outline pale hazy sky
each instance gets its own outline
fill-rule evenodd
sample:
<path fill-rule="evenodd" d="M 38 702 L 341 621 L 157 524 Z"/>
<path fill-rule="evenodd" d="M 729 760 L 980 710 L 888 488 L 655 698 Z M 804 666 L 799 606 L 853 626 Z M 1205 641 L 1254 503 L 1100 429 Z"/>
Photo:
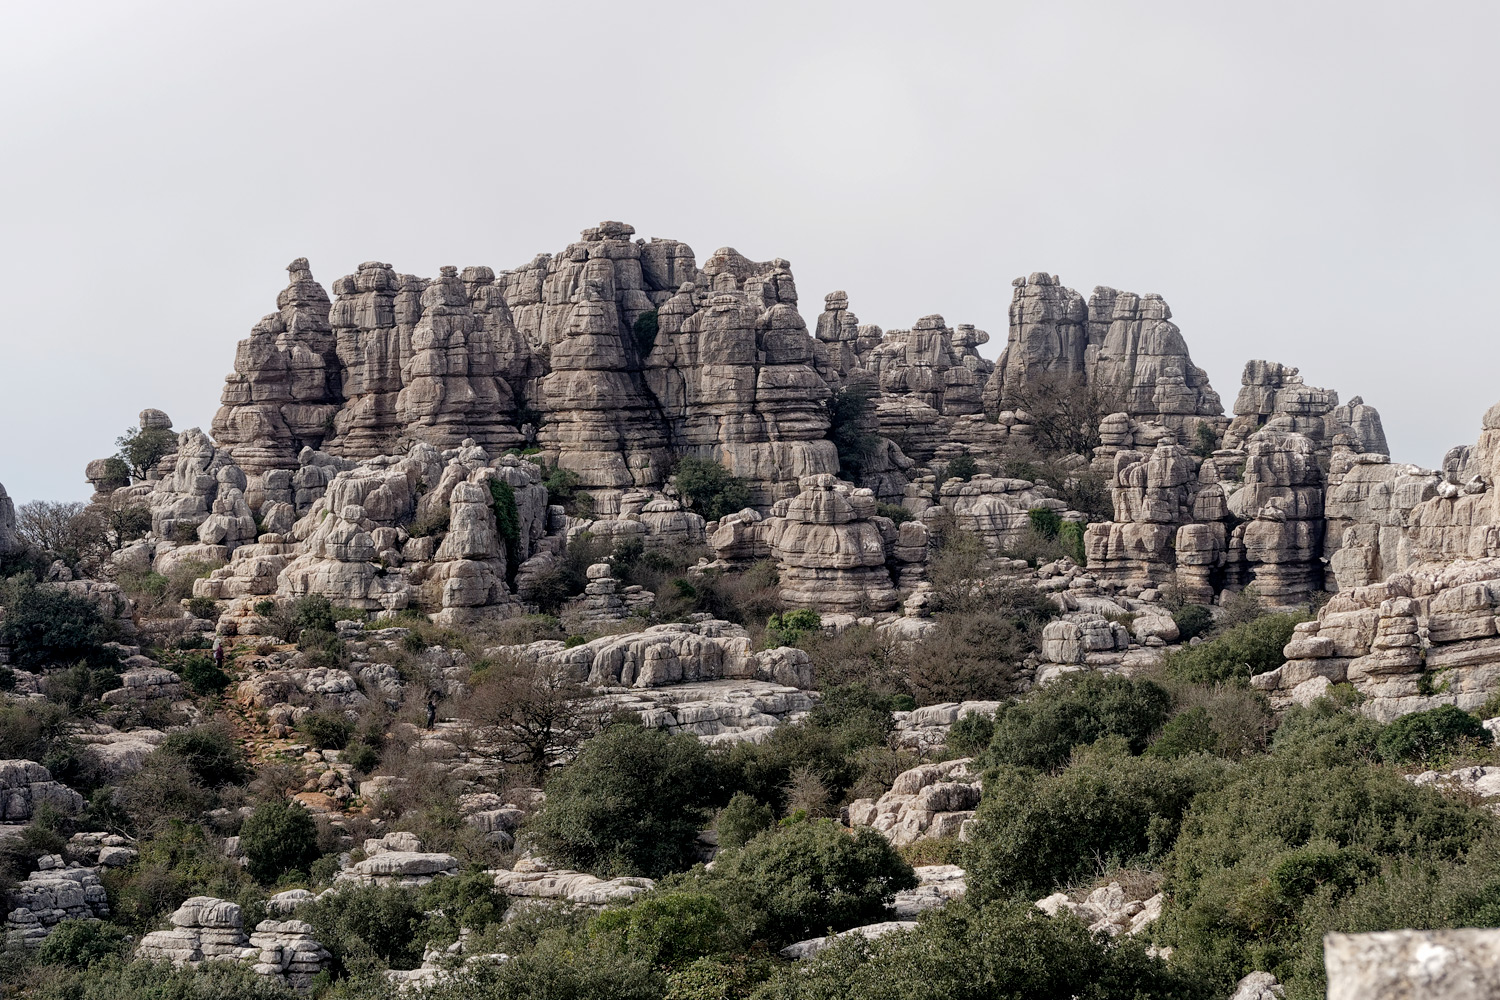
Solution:
<path fill-rule="evenodd" d="M 791 261 L 810 326 L 828 290 L 845 288 L 861 321 L 902 328 L 928 312 L 989 330 L 992 357 L 1004 344 L 1012 277 L 1045 269 L 1085 294 L 1096 284 L 1165 295 L 1194 355 L 1230 406 L 1248 357 L 1298 364 L 1309 382 L 1363 397 L 1381 411 L 1396 459 L 1434 465 L 1448 445 L 1475 440 L 1483 411 L 1500 398 L 1494 325 L 1500 192 L 1499 5 L 1492 3 L 1063 3 L 385 3 L 68 3 L 0 4 L 0 479 L 17 500 L 86 498 L 82 472 L 147 405 L 167 410 L 178 428 L 209 425 L 238 340 L 273 306 L 290 259 L 305 255 L 325 287 L 366 259 L 429 276 L 444 264 L 510 267 L 561 248 L 603 218 L 692 244 L 700 262 L 719 246 Z"/>

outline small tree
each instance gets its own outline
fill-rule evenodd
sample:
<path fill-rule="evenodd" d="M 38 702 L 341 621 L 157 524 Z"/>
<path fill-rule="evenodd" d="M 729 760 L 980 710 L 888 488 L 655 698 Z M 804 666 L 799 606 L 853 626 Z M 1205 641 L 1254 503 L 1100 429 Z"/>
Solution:
<path fill-rule="evenodd" d="M 794 609 L 786 612 L 772 615 L 767 619 L 766 645 L 770 648 L 781 646 L 797 646 L 802 639 L 821 628 L 821 616 L 815 611 L 808 609 Z"/>
<path fill-rule="evenodd" d="M 277 801 L 261 805 L 246 819 L 241 829 L 240 842 L 250 874 L 263 884 L 273 884 L 283 874 L 294 871 L 308 872 L 319 856 L 317 827 L 312 816 L 299 802 Z"/>
<path fill-rule="evenodd" d="M 526 831 L 537 852 L 554 863 L 602 876 L 641 875 L 654 878 L 688 867 L 695 859 L 698 830 L 722 795 L 713 763 L 698 738 L 619 724 L 586 743 L 576 759 L 550 780 L 545 804 Z"/>
<path fill-rule="evenodd" d="M 210 788 L 242 784 L 250 779 L 251 773 L 240 742 L 233 731 L 226 724 L 209 724 L 169 735 L 158 752 L 171 755 L 179 759 L 181 764 L 197 781 Z"/>
<path fill-rule="evenodd" d="M 144 480 L 160 459 L 176 450 L 178 437 L 171 429 L 154 428 L 150 429 L 130 428 L 117 441 L 118 457 L 126 466 L 133 477 Z"/>
<path fill-rule="evenodd" d="M 654 309 L 643 313 L 634 322 L 632 330 L 639 357 L 643 360 L 648 357 L 654 348 L 659 328 L 658 311 Z"/>
<path fill-rule="evenodd" d="M 719 812 L 715 822 L 720 849 L 742 847 L 755 836 L 774 826 L 774 810 L 744 792 L 736 792 L 726 807 Z"/>
<path fill-rule="evenodd" d="M 1096 385 L 1090 385 L 1084 375 L 1065 372 L 1028 371 L 1024 380 L 1015 386 L 1007 386 L 1003 405 L 1008 409 L 1027 412 L 1032 417 L 1033 441 L 1044 454 L 1056 455 L 1079 454 L 1087 456 L 1100 444 L 1099 425 L 1105 416 L 1124 409 L 1116 393 Z"/>
<path fill-rule="evenodd" d="M 977 461 L 966 452 L 952 459 L 947 465 L 944 478 L 948 480 L 956 478 L 966 482 L 970 481 L 978 471 Z"/>
<path fill-rule="evenodd" d="M 710 459 L 684 458 L 677 464 L 673 476 L 678 490 L 690 506 L 707 520 L 713 521 L 745 508 L 750 502 L 749 488 L 745 481 L 732 475 L 720 464 Z"/>
<path fill-rule="evenodd" d="M 83 661 L 95 666 L 106 666 L 118 662 L 119 656 L 103 646 L 113 631 L 93 601 L 52 586 L 39 585 L 27 579 L 12 580 L 4 591 L 5 619 L 0 628 L 0 638 L 11 647 L 12 660 L 18 666 L 29 669 Z"/>
<path fill-rule="evenodd" d="M 469 717 L 483 729 L 504 762 L 525 768 L 531 781 L 541 784 L 551 763 L 576 748 L 583 740 L 597 731 L 596 713 L 588 712 L 586 701 L 587 692 L 582 684 L 567 673 L 525 658 L 504 658 L 490 665 L 480 676 L 463 708 Z"/>
<path fill-rule="evenodd" d="M 855 482 L 860 482 L 864 467 L 879 444 L 879 438 L 866 428 L 872 423 L 873 389 L 864 383 L 853 383 L 834 391 L 825 404 L 829 420 L 828 439 L 834 442 L 838 456 L 841 475 Z"/>

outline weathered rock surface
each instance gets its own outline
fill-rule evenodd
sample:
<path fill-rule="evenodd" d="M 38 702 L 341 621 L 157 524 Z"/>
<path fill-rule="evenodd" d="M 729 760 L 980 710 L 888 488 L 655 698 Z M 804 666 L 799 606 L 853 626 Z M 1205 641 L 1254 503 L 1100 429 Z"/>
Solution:
<path fill-rule="evenodd" d="M 1035 905 L 1052 917 L 1063 911 L 1070 912 L 1088 924 L 1091 931 L 1115 937 L 1121 934 L 1136 935 L 1161 916 L 1166 897 L 1163 893 L 1155 893 L 1142 900 L 1124 889 L 1117 881 L 1092 891 L 1076 902 L 1066 892 L 1059 892 L 1038 901 Z"/>
<path fill-rule="evenodd" d="M 66 919 L 104 918 L 110 914 L 104 887 L 98 876 L 98 868 L 66 863 L 59 855 L 47 855 L 38 860 L 39 870 L 31 873 L 10 892 L 11 909 L 6 917 L 6 947 L 38 947 L 58 923 Z"/>
<path fill-rule="evenodd" d="M 26 760 L 2 760 L 0 764 L 0 822 L 16 823 L 30 820 L 38 807 L 49 806 L 69 816 L 81 812 L 85 803 L 81 795 L 59 782 L 53 780 L 49 771 L 39 763 Z"/>
<path fill-rule="evenodd" d="M 652 879 L 629 877 L 602 879 L 592 875 L 564 869 L 554 869 L 534 859 L 522 858 L 516 862 L 514 870 L 495 872 L 495 888 L 507 896 L 526 899 L 565 902 L 586 906 L 600 907 L 613 903 L 623 903 L 654 888 Z"/>
<path fill-rule="evenodd" d="M 1329 933 L 1324 939 L 1324 957 L 1328 980 L 1328 1000 L 1487 1000 L 1500 994 L 1500 930 L 1485 927 L 1443 930 L 1403 930 L 1354 934 Z"/>
<path fill-rule="evenodd" d="M 785 958 L 799 960 L 813 957 L 840 938 L 852 935 L 857 935 L 868 940 L 875 940 L 888 934 L 909 931 L 918 926 L 915 920 L 897 920 L 877 923 L 853 928 L 831 935 L 803 940 L 790 945 L 780 950 L 779 954 Z"/>
<path fill-rule="evenodd" d="M 963 758 L 942 763 L 921 765 L 898 774 L 890 790 L 877 799 L 856 799 L 849 807 L 850 825 L 871 827 L 885 835 L 895 847 L 905 846 L 918 840 L 958 836 L 978 805 L 981 792 L 979 776 L 970 770 L 971 758 Z"/>

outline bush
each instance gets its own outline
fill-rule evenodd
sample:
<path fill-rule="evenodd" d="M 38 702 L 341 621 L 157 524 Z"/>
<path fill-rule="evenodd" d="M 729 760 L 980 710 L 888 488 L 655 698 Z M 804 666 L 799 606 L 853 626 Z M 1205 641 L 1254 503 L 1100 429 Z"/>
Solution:
<path fill-rule="evenodd" d="M 1377 739 L 1377 749 L 1382 759 L 1399 764 L 1428 762 L 1454 752 L 1466 745 L 1484 748 L 1492 745 L 1493 737 L 1477 718 L 1451 705 L 1443 705 L 1434 709 L 1408 714 L 1389 724 Z"/>
<path fill-rule="evenodd" d="M 711 894 L 688 891 L 651 892 L 624 908 L 607 910 L 595 917 L 588 927 L 592 936 L 616 936 L 626 950 L 657 966 L 672 966 L 689 963 L 697 958 L 727 953 L 741 943 L 721 902 Z"/>
<path fill-rule="evenodd" d="M 1196 794 L 1223 781 L 1226 764 L 1201 755 L 1174 762 L 1131 756 L 1122 738 L 1110 737 L 1075 752 L 1071 765 L 1056 774 L 1037 776 L 1006 768 L 988 778 L 961 864 L 968 873 L 970 895 L 979 900 L 1011 897 L 1038 898 L 1070 883 L 1096 876 L 1111 867 L 1149 866 L 1160 862 L 1172 847 L 1184 812 Z"/>
<path fill-rule="evenodd" d="M 648 357 L 654 348 L 659 328 L 658 310 L 652 309 L 641 314 L 635 321 L 632 328 L 638 355 L 643 361 Z"/>
<path fill-rule="evenodd" d="M 423 1000 L 481 1000 L 485 998 L 524 1000 L 660 1000 L 666 994 L 662 976 L 647 961 L 615 947 L 610 935 L 593 944 L 582 938 L 555 932 L 545 935 L 535 948 L 519 953 L 500 963 L 478 963 L 421 991 Z M 388 986 L 382 985 L 375 996 L 388 996 Z"/>
<path fill-rule="evenodd" d="M 111 957 L 119 956 L 130 938 L 124 930 L 112 924 L 93 919 L 67 919 L 58 923 L 44 941 L 37 953 L 38 960 L 45 964 L 55 964 L 86 968 Z"/>
<path fill-rule="evenodd" d="M 741 927 L 750 928 L 752 937 L 766 940 L 774 946 L 882 919 L 895 892 L 916 887 L 916 875 L 884 837 L 869 827 L 858 827 L 852 835 L 830 819 L 799 823 L 759 835 L 741 849 L 720 852 L 711 873 L 698 868 L 670 886 L 701 890 L 721 900 Z"/>
<path fill-rule="evenodd" d="M 989 746 L 993 738 L 995 724 L 993 718 L 976 712 L 971 711 L 955 721 L 948 733 L 947 748 L 957 754 L 964 756 L 970 756 L 980 753 Z"/>
<path fill-rule="evenodd" d="M 1027 656 L 1037 650 L 1041 628 L 1056 612 L 1055 607 L 1031 587 L 990 588 L 990 600 L 988 609 L 938 614 L 936 627 L 922 642 L 911 644 L 899 658 L 904 668 L 906 687 L 920 705 L 967 700 L 996 700 L 1008 697 L 1015 691 L 1015 676 Z"/>
<path fill-rule="evenodd" d="M 341 886 L 298 910 L 296 916 L 312 925 L 314 937 L 332 954 L 336 973 L 372 971 L 376 963 L 393 969 L 411 969 L 420 964 L 426 940 L 424 913 L 413 890 L 399 887 Z"/>
<path fill-rule="evenodd" d="M 913 520 L 914 516 L 908 509 L 901 505 L 877 501 L 876 508 L 876 514 L 889 519 L 897 525 Z"/>
<path fill-rule="evenodd" d="M 175 968 L 167 962 L 126 961 L 112 957 L 62 976 L 36 976 L 31 1000 L 300 1000 L 300 994 L 272 978 L 255 974 L 249 968 L 226 962 L 207 962 L 198 967 Z"/>
<path fill-rule="evenodd" d="M 1315 749 L 1311 740 L 1276 746 L 1269 758 L 1250 759 L 1237 767 L 1228 782 L 1200 794 L 1183 820 L 1181 832 L 1167 868 L 1167 889 L 1173 898 L 1158 933 L 1160 943 L 1176 946 L 1174 960 L 1204 970 L 1226 985 L 1254 967 L 1286 979 L 1303 948 L 1329 928 L 1310 923 L 1311 914 L 1336 902 L 1376 875 L 1387 861 L 1452 861 L 1494 830 L 1494 817 L 1427 788 L 1416 787 L 1388 769 L 1353 763 L 1315 766 L 1309 756 L 1291 751 Z"/>
<path fill-rule="evenodd" d="M 1004 707 L 996 716 L 995 731 L 988 756 L 994 763 L 1049 771 L 1066 763 L 1074 747 L 1091 743 L 1103 736 L 1121 736 L 1132 754 L 1144 751 L 1149 738 L 1168 718 L 1171 697 L 1156 683 L 1088 672 L 1065 677 L 1032 692 L 1026 700 Z"/>
<path fill-rule="evenodd" d="M 432 507 L 414 517 L 410 523 L 405 525 L 405 529 L 410 537 L 426 537 L 443 534 L 448 531 L 451 517 L 451 513 L 448 507 Z"/>
<path fill-rule="evenodd" d="M 230 682 L 229 676 L 217 666 L 210 657 L 201 655 L 187 655 L 176 666 L 176 671 L 193 691 L 200 696 L 210 696 L 220 694 Z"/>
<path fill-rule="evenodd" d="M 562 505 L 567 513 L 574 516 L 592 516 L 593 506 L 592 495 L 578 488 L 581 480 L 576 472 L 556 466 L 546 467 L 544 473 L 543 486 L 548 490 L 549 503 Z"/>
<path fill-rule="evenodd" d="M 873 388 L 863 383 L 852 383 L 834 391 L 825 404 L 829 422 L 827 438 L 834 442 L 839 462 L 840 475 L 856 483 L 861 481 L 863 470 L 880 445 L 880 439 L 867 429 L 873 422 Z"/>
<path fill-rule="evenodd" d="M 767 619 L 766 648 L 774 648 L 782 646 L 797 646 L 808 635 L 821 629 L 821 617 L 818 612 L 808 609 L 796 609 L 772 615 Z"/>
<path fill-rule="evenodd" d="M 1213 627 L 1214 621 L 1212 614 L 1208 608 L 1201 605 L 1188 604 L 1173 613 L 1172 618 L 1179 631 L 1180 639 L 1184 642 L 1202 635 Z"/>
<path fill-rule="evenodd" d="M 744 792 L 735 792 L 728 805 L 718 813 L 715 823 L 720 849 L 730 849 L 742 847 L 757 835 L 772 827 L 776 821 L 773 810 Z"/>
<path fill-rule="evenodd" d="M 39 585 L 25 578 L 10 581 L 3 594 L 5 617 L 0 629 L 0 640 L 11 647 L 11 660 L 17 666 L 34 669 L 83 661 L 92 666 L 106 666 L 118 662 L 119 656 L 102 645 L 112 637 L 112 630 L 93 601 L 52 586 Z"/>
<path fill-rule="evenodd" d="M 336 619 L 333 606 L 328 598 L 320 594 L 309 594 L 291 601 L 285 608 L 290 635 L 294 636 L 306 630 L 331 633 L 336 631 Z"/>
<path fill-rule="evenodd" d="M 508 582 L 513 582 L 521 561 L 519 553 L 520 529 L 520 520 L 513 487 L 503 480 L 497 478 L 489 480 L 489 489 L 492 500 L 492 510 L 496 519 L 497 529 L 506 549 Z"/>
<path fill-rule="evenodd" d="M 131 475 L 138 479 L 144 479 L 160 460 L 177 449 L 178 436 L 170 429 L 141 429 L 137 427 L 128 429 L 116 442 L 119 460 L 127 466 Z"/>
<path fill-rule="evenodd" d="M 1178 680 L 1195 683 L 1212 683 L 1230 681 L 1246 684 L 1250 677 L 1274 669 L 1283 663 L 1282 649 L 1291 639 L 1295 625 L 1306 619 L 1306 615 L 1270 614 L 1232 627 L 1215 638 L 1196 646 L 1180 648 L 1168 655 L 1166 662 L 1166 673 Z"/>
<path fill-rule="evenodd" d="M 944 473 L 944 480 L 958 479 L 967 482 L 978 472 L 978 466 L 976 460 L 969 454 L 963 453 L 953 459 L 948 463 Z"/>
<path fill-rule="evenodd" d="M 249 780 L 251 773 L 239 740 L 227 725 L 211 724 L 172 734 L 165 739 L 157 752 L 177 759 L 191 776 L 205 787 L 212 788 L 242 784 Z"/>
<path fill-rule="evenodd" d="M 339 759 L 340 763 L 348 764 L 356 773 L 367 775 L 373 772 L 379 765 L 381 758 L 380 750 L 366 741 L 361 740 L 349 744 L 341 753 Z"/>
<path fill-rule="evenodd" d="M 1056 539 L 1063 523 L 1061 516 L 1055 511 L 1045 507 L 1038 507 L 1028 510 L 1029 526 L 1043 538 L 1049 540 Z"/>
<path fill-rule="evenodd" d="M 991 1000 L 1019 998 L 1030 1000 L 1107 1000 L 1148 997 L 1157 1000 L 1199 1000 L 1210 995 L 1198 978 L 1147 954 L 1147 942 L 1126 936 L 1116 939 L 1091 933 L 1083 922 L 1067 914 L 1049 917 L 1029 903 L 996 903 L 981 907 L 959 900 L 927 915 L 915 929 L 869 942 L 856 935 L 841 940 L 812 959 L 785 968 L 755 994 L 756 1000 L 925 1000 Z"/>
<path fill-rule="evenodd" d="M 573 762 L 556 774 L 548 785 L 546 802 L 525 830 L 538 852 L 555 863 L 605 877 L 620 875 L 660 876 L 689 866 L 694 860 L 698 830 L 722 795 L 715 770 L 703 745 L 692 735 L 673 735 L 636 726 L 614 726 L 585 744 Z"/>
<path fill-rule="evenodd" d="M 710 522 L 750 506 L 749 485 L 743 480 L 730 474 L 721 464 L 710 459 L 684 458 L 674 467 L 673 478 L 677 489 L 689 507 Z"/>
<path fill-rule="evenodd" d="M 354 727 L 341 713 L 329 711 L 307 713 L 297 723 L 298 730 L 318 749 L 343 750 L 348 746 Z"/>
<path fill-rule="evenodd" d="M 1060 526 L 1058 536 L 1059 543 L 1067 549 L 1068 556 L 1079 566 L 1085 566 L 1087 561 L 1085 542 L 1085 525 L 1077 521 L 1065 521 Z"/>
<path fill-rule="evenodd" d="M 219 616 L 216 603 L 212 598 L 204 597 L 193 597 L 188 600 L 187 611 L 193 618 L 211 621 L 216 621 Z"/>
<path fill-rule="evenodd" d="M 264 884 L 274 884 L 284 873 L 296 871 L 307 873 L 319 856 L 317 827 L 311 814 L 297 802 L 277 801 L 261 805 L 245 820 L 240 833 L 241 849 L 248 861 L 247 868 L 250 874 Z"/>

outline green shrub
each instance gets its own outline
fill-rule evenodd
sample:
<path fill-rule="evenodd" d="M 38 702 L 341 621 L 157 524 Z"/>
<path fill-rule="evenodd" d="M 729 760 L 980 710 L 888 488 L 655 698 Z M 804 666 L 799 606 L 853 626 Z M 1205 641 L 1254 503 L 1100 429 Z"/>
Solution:
<path fill-rule="evenodd" d="M 373 772 L 379 765 L 381 758 L 381 754 L 378 748 L 363 740 L 350 743 L 341 753 L 338 761 L 349 765 L 357 773 L 367 775 Z"/>
<path fill-rule="evenodd" d="M 1173 613 L 1172 618 L 1178 629 L 1180 637 L 1183 642 L 1202 635 L 1213 627 L 1214 621 L 1212 614 L 1208 608 L 1201 605 L 1189 604 Z"/>
<path fill-rule="evenodd" d="M 1166 871 L 1173 903 L 1164 916 L 1158 939 L 1179 949 L 1173 959 L 1203 970 L 1227 984 L 1255 967 L 1283 977 L 1289 974 L 1312 929 L 1318 938 L 1329 927 L 1311 928 L 1307 919 L 1318 909 L 1332 905 L 1379 872 L 1387 860 L 1452 861 L 1495 830 L 1494 817 L 1428 788 L 1416 787 L 1391 770 L 1360 763 L 1311 766 L 1316 756 L 1291 750 L 1318 751 L 1317 740 L 1277 745 L 1270 757 L 1252 758 L 1237 766 L 1227 783 L 1201 793 L 1183 819 L 1181 832 Z"/>
<path fill-rule="evenodd" d="M 882 919 L 895 893 L 918 884 L 912 869 L 881 834 L 868 827 L 857 828 L 852 834 L 831 820 L 813 820 L 784 827 L 756 836 L 743 849 L 720 851 L 712 871 L 696 869 L 670 885 L 705 892 L 718 898 L 753 938 L 764 939 L 774 946 Z"/>
<path fill-rule="evenodd" d="M 1123 997 L 1159 1000 L 1201 1000 L 1214 995 L 1197 976 L 1148 955 L 1146 941 L 1126 936 L 1114 939 L 1091 933 L 1083 922 L 1065 913 L 1051 918 L 1028 902 L 996 903 L 980 907 L 962 900 L 926 915 L 917 928 L 869 942 L 853 934 L 806 961 L 784 968 L 755 994 L 756 1000 L 1017 1000 L 1112 1000 Z"/>
<path fill-rule="evenodd" d="M 970 711 L 954 722 L 949 731 L 947 741 L 948 749 L 961 756 L 970 756 L 983 752 L 991 743 L 995 729 L 995 723 L 992 717 Z"/>
<path fill-rule="evenodd" d="M 94 667 L 82 662 L 69 667 L 49 672 L 44 680 L 44 689 L 49 699 L 62 705 L 72 712 L 90 713 L 104 693 L 120 686 L 120 674 L 118 669 L 109 667 Z"/>
<path fill-rule="evenodd" d="M 944 480 L 958 479 L 967 482 L 978 472 L 978 466 L 976 461 L 971 455 L 964 453 L 951 460 L 947 465 L 944 475 Z"/>
<path fill-rule="evenodd" d="M 204 597 L 193 597 L 187 601 L 187 611 L 192 617 L 203 620 L 216 621 L 219 616 L 216 603 L 212 598 Z"/>
<path fill-rule="evenodd" d="M 255 614 L 263 617 L 268 617 L 277 613 L 277 605 L 275 601 L 270 599 L 264 599 L 258 601 L 254 604 L 253 609 Z"/>
<path fill-rule="evenodd" d="M 719 847 L 729 849 L 742 847 L 758 834 L 772 827 L 775 821 L 773 810 L 744 792 L 736 792 L 730 800 L 727 806 L 718 813 L 715 823 Z"/>
<path fill-rule="evenodd" d="M 1488 748 L 1493 742 L 1492 735 L 1477 718 L 1451 705 L 1443 705 L 1430 710 L 1408 714 L 1387 725 L 1377 740 L 1377 749 L 1381 757 L 1393 763 L 1422 763 L 1453 752 L 1465 745 Z"/>
<path fill-rule="evenodd" d="M 562 505 L 567 513 L 574 516 L 592 516 L 593 500 L 592 495 L 579 489 L 580 477 L 576 472 L 557 466 L 546 467 L 543 483 L 548 492 L 549 503 Z"/>
<path fill-rule="evenodd" d="M 1173 759 L 1196 753 L 1215 753 L 1218 746 L 1218 739 L 1207 710 L 1200 706 L 1195 706 L 1171 718 L 1162 728 L 1158 736 L 1146 751 L 1149 756 Z"/>
<path fill-rule="evenodd" d="M 642 360 L 648 357 L 654 348 L 659 328 L 658 310 L 652 309 L 641 314 L 635 321 L 632 328 L 638 355 Z"/>
<path fill-rule="evenodd" d="M 1174 761 L 1132 756 L 1123 738 L 1114 736 L 1075 751 L 1071 765 L 1052 775 L 1038 775 L 1007 768 L 988 776 L 962 863 L 968 874 L 969 894 L 978 900 L 1012 897 L 1033 899 L 1111 866 L 1148 866 L 1160 863 L 1174 843 L 1182 816 L 1195 794 L 1222 781 L 1227 765 L 1213 758 L 1197 755 Z"/>
<path fill-rule="evenodd" d="M 1194 441 L 1191 452 L 1196 456 L 1205 458 L 1210 457 L 1217 448 L 1219 443 L 1218 436 L 1209 424 L 1201 420 L 1195 425 Z"/>
<path fill-rule="evenodd" d="M 506 962 L 478 963 L 421 991 L 423 1000 L 511 1000 L 662 1000 L 666 993 L 662 974 L 647 961 L 616 947 L 612 936 L 604 936 L 592 944 L 584 937 L 553 932 L 544 935 L 535 948 L 512 955 Z"/>
<path fill-rule="evenodd" d="M 0 595 L 5 611 L 4 621 L 0 626 L 0 640 L 10 647 L 12 663 L 30 670 L 62 664 L 84 662 L 100 668 L 118 662 L 119 656 L 102 645 L 113 637 L 111 625 L 106 622 L 93 601 L 52 586 L 40 585 L 24 578 L 11 580 Z"/>
<path fill-rule="evenodd" d="M 796 646 L 808 635 L 821 629 L 821 617 L 818 612 L 808 609 L 796 609 L 768 616 L 765 645 L 767 649 L 783 646 Z"/>
<path fill-rule="evenodd" d="M 513 582 L 521 561 L 519 553 L 520 529 L 520 519 L 513 488 L 505 481 L 497 478 L 489 480 L 489 488 L 492 500 L 492 510 L 496 519 L 497 529 L 506 549 L 508 579 Z"/>
<path fill-rule="evenodd" d="M 199 696 L 210 696 L 220 694 L 230 682 L 229 676 L 217 666 L 210 657 L 201 655 L 187 655 L 176 666 L 176 671 L 187 685 Z"/>
<path fill-rule="evenodd" d="M 418 515 L 405 527 L 409 536 L 419 538 L 443 534 L 448 531 L 451 515 L 449 507 L 433 507 Z"/>
<path fill-rule="evenodd" d="M 66 919 L 57 924 L 43 942 L 36 955 L 42 963 L 87 968 L 110 957 L 119 956 L 129 940 L 129 934 L 113 924 L 91 919 Z"/>
<path fill-rule="evenodd" d="M 827 438 L 834 442 L 839 461 L 839 475 L 854 482 L 860 482 L 864 468 L 879 447 L 879 438 L 867 429 L 872 422 L 874 388 L 868 385 L 856 382 L 835 390 L 825 404 L 829 422 Z"/>
<path fill-rule="evenodd" d="M 418 892 L 416 903 L 428 919 L 423 934 L 416 939 L 448 944 L 459 939 L 462 931 L 477 933 L 492 925 L 500 924 L 505 918 L 509 898 L 496 890 L 493 873 L 476 867 L 462 874 L 436 879 Z"/>
<path fill-rule="evenodd" d="M 171 429 L 142 429 L 137 427 L 128 429 L 116 442 L 119 460 L 127 466 L 131 475 L 138 479 L 144 479 L 160 460 L 177 449 L 178 437 Z"/>
<path fill-rule="evenodd" d="M 345 750 L 355 727 L 340 713 L 332 711 L 321 711 L 307 713 L 297 723 L 298 730 L 318 749 Z"/>
<path fill-rule="evenodd" d="M 177 759 L 193 778 L 206 787 L 213 788 L 242 784 L 250 779 L 251 772 L 239 740 L 228 726 L 220 724 L 210 724 L 171 734 L 163 741 L 157 752 Z"/>
<path fill-rule="evenodd" d="M 1026 700 L 1004 707 L 996 716 L 994 735 L 988 755 L 992 762 L 1047 771 L 1065 764 L 1074 747 L 1091 743 L 1103 736 L 1121 736 L 1132 753 L 1143 752 L 1151 735 L 1168 719 L 1171 696 L 1154 682 L 1085 672 L 1065 677 L 1032 692 Z"/>
<path fill-rule="evenodd" d="M 307 873 L 319 856 L 317 827 L 311 814 L 297 802 L 276 801 L 258 806 L 245 821 L 240 832 L 240 843 L 250 874 L 263 884 L 274 884 L 284 873 L 296 871 Z"/>
<path fill-rule="evenodd" d="M 1068 549 L 1068 555 L 1077 565 L 1082 566 L 1086 565 L 1085 524 L 1075 521 L 1065 521 L 1059 526 L 1058 541 Z"/>
<path fill-rule="evenodd" d="M 902 505 L 883 502 L 876 502 L 876 514 L 889 519 L 898 525 L 914 519 L 914 515 Z"/>
<path fill-rule="evenodd" d="M 419 965 L 426 940 L 426 922 L 415 891 L 403 887 L 341 886 L 335 890 L 298 909 L 296 918 L 312 924 L 314 937 L 333 955 L 335 971 L 341 973 L 369 971 L 380 966 L 398 969 L 410 969 Z"/>
<path fill-rule="evenodd" d="M 272 978 L 256 974 L 246 967 L 226 962 L 207 962 L 198 967 L 175 968 L 168 962 L 125 961 L 111 957 L 83 968 L 60 975 L 37 976 L 28 1000 L 300 1000 L 300 994 Z"/>
<path fill-rule="evenodd" d="M 684 458 L 676 466 L 673 472 L 673 481 L 689 507 L 709 521 L 714 521 L 749 506 L 751 497 L 748 484 L 743 480 L 730 474 L 721 464 L 710 459 Z"/>
<path fill-rule="evenodd" d="M 1061 516 L 1055 511 L 1045 507 L 1035 507 L 1028 511 L 1029 526 L 1045 539 L 1052 540 L 1057 538 L 1063 523 Z"/>
<path fill-rule="evenodd" d="M 703 745 L 694 736 L 669 734 L 633 726 L 615 726 L 584 744 L 578 756 L 549 781 L 546 803 L 525 830 L 538 852 L 555 863 L 605 877 L 622 874 L 655 877 L 690 866 L 695 855 L 698 830 L 714 805 L 724 800 L 716 772 Z"/>
<path fill-rule="evenodd" d="M 1291 639 L 1295 625 L 1306 619 L 1306 615 L 1270 614 L 1232 627 L 1215 638 L 1196 646 L 1181 648 L 1169 654 L 1166 663 L 1167 674 L 1181 681 L 1210 684 L 1224 681 L 1247 682 L 1251 676 L 1273 670 L 1285 661 L 1281 650 Z"/>
<path fill-rule="evenodd" d="M 290 602 L 286 609 L 289 625 L 294 635 L 306 630 L 331 633 L 336 631 L 336 619 L 331 601 L 321 594 L 308 594 Z"/>
<path fill-rule="evenodd" d="M 686 964 L 698 958 L 727 953 L 741 943 L 721 902 L 707 893 L 687 891 L 660 891 L 647 894 L 627 907 L 607 910 L 595 917 L 589 927 L 590 934 L 596 936 L 616 936 L 626 950 L 657 966 Z"/>

